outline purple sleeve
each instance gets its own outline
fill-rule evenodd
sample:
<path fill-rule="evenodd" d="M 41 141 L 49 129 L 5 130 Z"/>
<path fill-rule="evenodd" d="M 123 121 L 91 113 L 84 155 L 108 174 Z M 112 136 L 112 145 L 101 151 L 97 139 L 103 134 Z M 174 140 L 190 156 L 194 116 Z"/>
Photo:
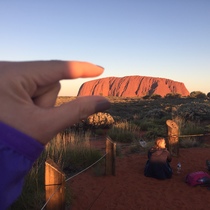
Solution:
<path fill-rule="evenodd" d="M 32 138 L 11 127 L 0 122 L 0 209 L 3 210 L 8 208 L 18 197 L 21 193 L 25 175 L 29 172 L 34 162 L 39 156 L 45 147 Z"/>

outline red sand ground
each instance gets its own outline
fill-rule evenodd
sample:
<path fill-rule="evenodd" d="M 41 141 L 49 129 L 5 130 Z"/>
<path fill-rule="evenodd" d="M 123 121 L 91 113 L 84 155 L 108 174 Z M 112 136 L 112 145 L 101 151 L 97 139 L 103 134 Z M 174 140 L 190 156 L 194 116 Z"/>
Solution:
<path fill-rule="evenodd" d="M 73 210 L 123 210 L 135 210 L 140 209 L 147 210 L 163 210 L 168 209 L 173 210 L 182 209 L 193 210 L 210 209 L 210 191 L 205 187 L 199 187 L 201 186 L 194 187 L 188 186 L 185 182 L 185 176 L 190 172 L 201 171 L 207 171 L 205 163 L 206 159 L 210 159 L 210 148 L 192 148 L 182 149 L 181 147 L 179 157 L 174 157 L 171 164 L 172 168 L 176 173 L 176 164 L 180 161 L 182 165 L 182 171 L 179 175 L 175 173 L 171 179 L 162 181 L 151 178 L 148 178 L 143 175 L 144 166 L 147 159 L 146 154 L 126 154 L 121 157 L 117 157 L 116 162 L 116 176 L 96 176 L 91 169 L 77 176 L 68 182 L 73 192 L 74 197 L 73 200 L 73 204 L 70 209 Z M 105 148 L 105 141 L 95 141 L 90 143 L 93 146 L 99 147 L 99 145 Z"/>

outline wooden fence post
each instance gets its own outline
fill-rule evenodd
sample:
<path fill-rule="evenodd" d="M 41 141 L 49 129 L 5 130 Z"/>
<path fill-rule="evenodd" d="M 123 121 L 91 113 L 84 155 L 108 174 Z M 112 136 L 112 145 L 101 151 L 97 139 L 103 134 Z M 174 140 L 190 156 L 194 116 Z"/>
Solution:
<path fill-rule="evenodd" d="M 175 122 L 171 120 L 167 120 L 166 123 L 168 127 L 168 148 L 172 156 L 178 156 L 179 154 L 179 130 L 178 126 Z"/>
<path fill-rule="evenodd" d="M 47 202 L 46 209 L 49 210 L 64 210 L 65 208 L 65 175 L 54 162 L 50 159 L 48 159 L 45 163 L 45 179 L 46 203 L 50 197 L 50 199 L 48 203 Z"/>
<path fill-rule="evenodd" d="M 106 158 L 106 175 L 115 175 L 115 167 L 116 151 L 116 143 L 112 142 L 108 137 L 106 140 L 106 155 L 107 153 Z"/>

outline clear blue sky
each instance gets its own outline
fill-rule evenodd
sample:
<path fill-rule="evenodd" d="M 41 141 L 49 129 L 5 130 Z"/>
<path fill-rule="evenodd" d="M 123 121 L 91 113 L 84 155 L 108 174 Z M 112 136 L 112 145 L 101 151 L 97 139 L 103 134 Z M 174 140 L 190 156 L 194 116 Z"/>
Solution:
<path fill-rule="evenodd" d="M 194 91 L 210 92 L 210 0 L 38 0 L 34 1 L 30 0 L 5 0 L 0 2 L 0 60 L 10 60 L 14 61 L 31 60 L 42 60 L 55 59 L 88 61 L 103 66 L 106 70 L 99 78 L 113 76 L 121 77 L 132 75 L 149 76 L 166 78 L 185 83 L 186 88 L 191 92 Z M 88 79 L 79 79 L 72 81 L 63 81 L 60 95 L 69 96 L 76 95 L 82 83 L 96 78 L 90 78 Z"/>

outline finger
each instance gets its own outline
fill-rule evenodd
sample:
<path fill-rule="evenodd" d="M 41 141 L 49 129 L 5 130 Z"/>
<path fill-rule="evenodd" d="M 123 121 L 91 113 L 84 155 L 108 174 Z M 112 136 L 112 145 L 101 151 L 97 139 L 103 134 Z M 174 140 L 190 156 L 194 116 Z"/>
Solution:
<path fill-rule="evenodd" d="M 37 85 L 42 86 L 50 84 L 51 84 L 63 79 L 71 79 L 80 78 L 93 77 L 98 76 L 103 73 L 104 69 L 101 67 L 87 62 L 69 61 L 31 61 L 29 62 L 6 62 L 7 69 L 12 69 L 14 74 L 20 75 L 20 73 L 25 77 L 31 81 L 31 78 Z M 4 65 L 1 62 L 2 66 Z"/>
<path fill-rule="evenodd" d="M 45 108 L 53 107 L 55 104 L 57 98 L 58 92 L 59 94 L 60 88 L 61 86 L 59 82 L 50 86 L 44 87 L 37 91 L 35 95 L 34 95 L 32 99 L 34 103 L 35 104 L 40 107 Z"/>
<path fill-rule="evenodd" d="M 73 101 L 64 104 L 59 107 L 54 108 L 47 111 L 47 114 L 45 111 L 45 116 L 39 124 L 39 126 L 46 128 L 46 132 L 42 132 L 41 128 L 36 131 L 38 132 L 35 132 L 35 138 L 41 142 L 41 143 L 45 144 L 56 134 L 64 129 L 68 126 L 70 126 L 78 122 L 83 119 L 86 119 L 88 116 L 97 112 L 102 112 L 106 110 L 110 107 L 110 102 L 105 98 L 101 96 L 87 96 L 83 97 L 80 97 Z"/>

